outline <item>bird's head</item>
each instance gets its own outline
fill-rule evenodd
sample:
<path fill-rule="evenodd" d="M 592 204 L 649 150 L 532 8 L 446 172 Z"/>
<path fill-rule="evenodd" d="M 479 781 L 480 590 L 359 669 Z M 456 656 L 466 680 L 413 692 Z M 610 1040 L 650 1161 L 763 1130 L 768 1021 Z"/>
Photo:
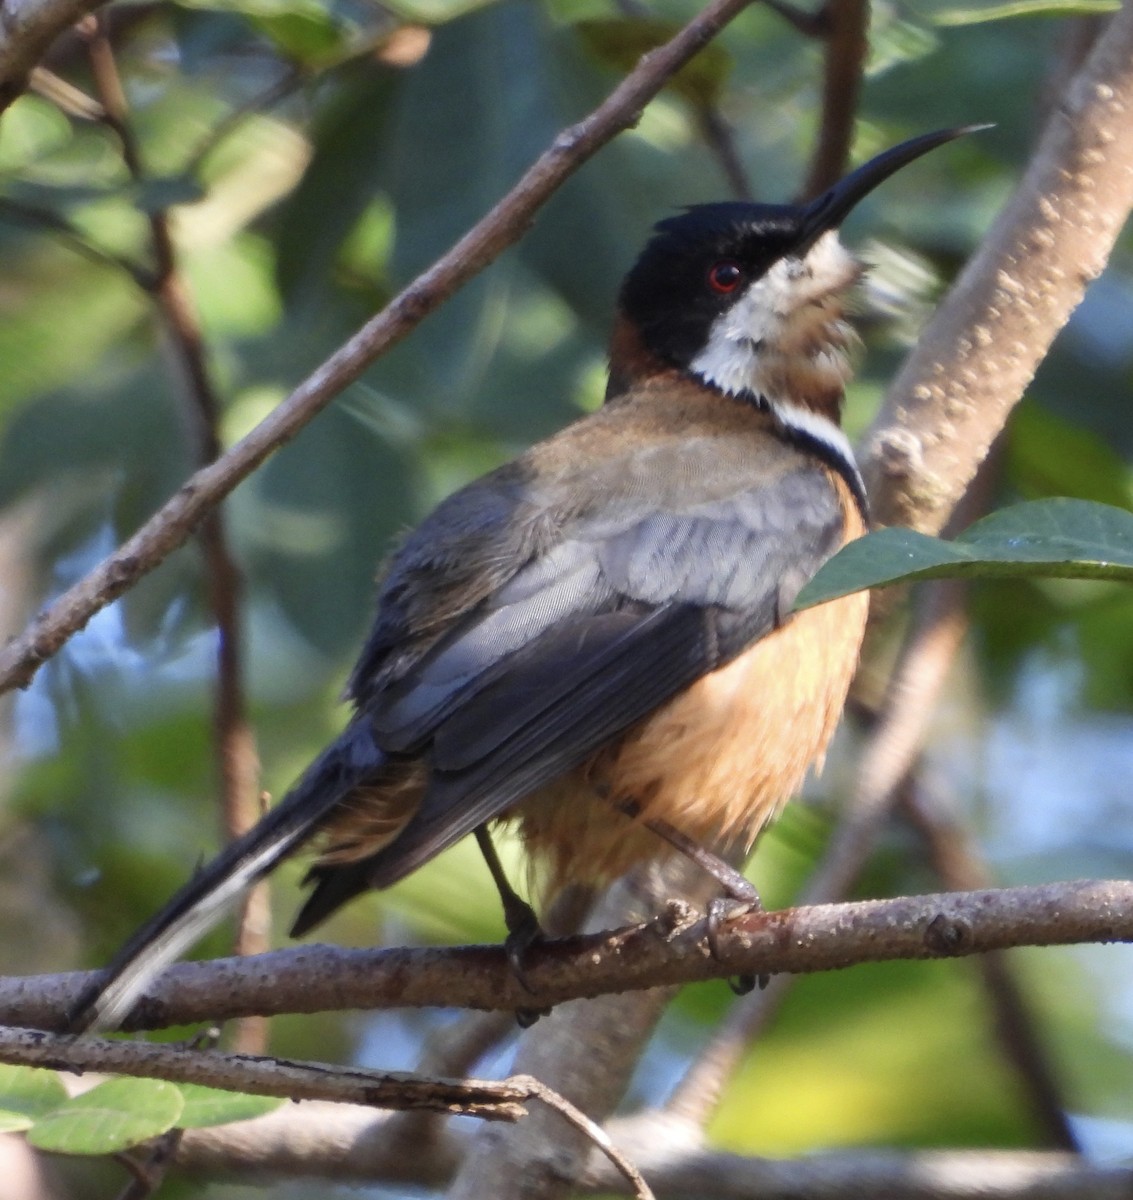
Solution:
<path fill-rule="evenodd" d="M 927 134 L 898 145 L 867 162 L 813 201 L 798 206 L 735 202 L 697 205 L 661 222 L 623 284 L 611 354 L 609 399 L 625 391 L 644 375 L 675 370 L 692 375 L 710 387 L 730 395 L 750 396 L 773 407 L 789 406 L 837 419 L 849 370 L 848 351 L 855 338 L 844 316 L 845 295 L 862 274 L 862 267 L 838 239 L 838 227 L 855 205 L 891 174 L 936 147 L 978 127 L 966 127 Z"/>

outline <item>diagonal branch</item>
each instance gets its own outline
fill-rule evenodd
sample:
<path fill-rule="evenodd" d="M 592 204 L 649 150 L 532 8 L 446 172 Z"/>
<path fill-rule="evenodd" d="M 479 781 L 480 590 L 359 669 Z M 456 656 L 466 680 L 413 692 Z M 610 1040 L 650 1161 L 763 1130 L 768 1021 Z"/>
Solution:
<path fill-rule="evenodd" d="M 669 42 L 647 55 L 594 112 L 560 134 L 507 195 L 481 221 L 326 360 L 258 426 L 215 463 L 196 472 L 165 505 L 113 554 L 62 595 L 0 653 L 0 691 L 28 684 L 38 668 L 97 613 L 180 546 L 225 496 L 282 444 L 291 439 L 344 388 L 522 235 L 538 210 L 573 172 L 620 132 L 630 127 L 669 78 L 720 32 L 752 0 L 714 0 Z"/>
<path fill-rule="evenodd" d="M 21 2 L 0 4 L 0 114 L 25 90 L 31 74 L 56 38 L 86 15 L 100 7 L 105 0 L 21 0 Z"/>
<path fill-rule="evenodd" d="M 890 389 L 884 407 L 864 440 L 862 468 L 879 523 L 909 525 L 932 534 L 939 530 L 1091 280 L 1101 272 L 1133 203 L 1133 4 L 1119 9 L 1053 112 L 1032 161 L 1015 194 L 937 312 Z"/>

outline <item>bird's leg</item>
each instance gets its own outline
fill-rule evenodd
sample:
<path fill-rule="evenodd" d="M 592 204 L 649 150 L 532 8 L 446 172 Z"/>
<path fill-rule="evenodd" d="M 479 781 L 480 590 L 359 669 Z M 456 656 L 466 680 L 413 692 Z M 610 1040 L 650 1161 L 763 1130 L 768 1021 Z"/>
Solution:
<path fill-rule="evenodd" d="M 751 912 L 762 912 L 762 902 L 757 889 L 748 879 L 724 860 L 660 818 L 645 818 L 645 826 L 718 881 L 726 894 L 722 897 L 713 897 L 707 905 L 707 938 L 712 957 L 719 958 L 718 938 L 720 922 L 727 916 L 736 914 L 739 907 Z M 757 986 L 766 987 L 769 977 L 744 974 L 729 980 L 729 985 L 737 995 L 747 994 Z M 622 810 L 632 817 L 638 815 L 639 808 L 631 802 L 621 805 Z"/>
<path fill-rule="evenodd" d="M 508 934 L 504 944 L 505 952 L 514 974 L 524 989 L 534 995 L 534 990 L 528 982 L 524 960 L 529 949 L 545 937 L 533 908 L 514 890 L 503 868 L 486 826 L 480 826 L 475 831 L 476 840 L 499 893 Z M 532 1007 L 517 1009 L 516 1020 L 521 1027 L 527 1028 L 551 1010 Z"/>

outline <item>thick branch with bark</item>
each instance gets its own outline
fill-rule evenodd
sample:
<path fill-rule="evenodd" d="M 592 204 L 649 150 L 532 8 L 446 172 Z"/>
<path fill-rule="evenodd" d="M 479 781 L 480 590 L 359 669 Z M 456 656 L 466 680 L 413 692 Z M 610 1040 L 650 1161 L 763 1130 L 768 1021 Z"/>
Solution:
<path fill-rule="evenodd" d="M 1091 280 L 1102 271 L 1133 203 L 1133 6 L 1126 4 L 1113 18 L 1052 115 L 1030 164 L 1012 199 L 933 318 L 890 389 L 884 407 L 863 442 L 862 465 L 878 523 L 909 526 L 934 534 L 939 531 Z"/>
<path fill-rule="evenodd" d="M 781 1160 L 723 1152 L 703 1145 L 695 1129 L 666 1120 L 653 1111 L 610 1123 L 610 1136 L 633 1161 L 660 1200 L 826 1200 L 1064 1200 L 1126 1200 L 1133 1185 L 1133 1170 L 1122 1166 L 1093 1164 L 1071 1154 L 1021 1151 L 843 1151 L 814 1154 L 798 1160 Z M 301 1110 L 288 1109 L 235 1125 L 186 1132 L 178 1153 L 178 1166 L 192 1174 L 253 1180 L 316 1178 L 349 1184 L 381 1179 L 396 1185 L 442 1187 L 461 1158 L 467 1140 L 449 1132 L 441 1143 L 430 1143 L 427 1151 L 390 1141 L 387 1116 L 356 1107 L 305 1104 Z M 595 1152 L 575 1194 L 622 1194 L 628 1189 L 616 1170 Z"/>
<path fill-rule="evenodd" d="M 595 996 L 747 974 L 832 970 L 875 961 L 957 957 L 1012 947 L 1133 940 L 1133 882 L 1110 880 L 916 896 L 735 915 L 719 923 L 716 957 L 709 948 L 707 921 L 677 902 L 654 921 L 611 932 L 570 937 L 532 948 L 522 984 L 499 946 L 359 950 L 317 945 L 245 958 L 178 964 L 158 977 L 123 1026 L 128 1029 L 148 1029 L 259 1014 L 396 1007 L 456 1007 L 487 1010 L 513 1010 Z M 52 1030 L 63 1028 L 63 1014 L 92 976 L 84 971 L 64 974 L 0 979 L 0 1023 Z"/>

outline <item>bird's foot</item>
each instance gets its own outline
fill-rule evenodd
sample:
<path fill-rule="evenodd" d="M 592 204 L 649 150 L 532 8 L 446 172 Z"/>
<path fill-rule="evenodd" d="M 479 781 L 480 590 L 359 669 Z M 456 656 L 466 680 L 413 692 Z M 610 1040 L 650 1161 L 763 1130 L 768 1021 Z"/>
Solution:
<path fill-rule="evenodd" d="M 535 995 L 535 991 L 530 982 L 527 969 L 531 949 L 547 940 L 534 911 L 527 903 L 513 893 L 504 904 L 504 914 L 508 932 L 504 945 L 504 950 L 513 973 L 523 989 L 531 995 Z M 525 1006 L 516 1010 L 516 1022 L 522 1028 L 528 1028 L 551 1011 L 550 1007 Z"/>
<path fill-rule="evenodd" d="M 486 827 L 481 826 L 474 833 L 500 896 L 505 923 L 508 933 L 504 943 L 505 952 L 513 973 L 524 990 L 533 995 L 536 991 L 530 984 L 527 972 L 527 958 L 532 947 L 546 939 L 534 910 L 514 889 L 508 880 Z M 550 1013 L 550 1008 L 530 1006 L 516 1009 L 516 1019 L 521 1028 L 529 1028 L 542 1016 Z"/>
<path fill-rule="evenodd" d="M 720 927 L 723 921 L 751 913 L 763 912 L 762 901 L 756 888 L 740 875 L 742 886 L 733 881 L 726 885 L 727 896 L 712 898 L 707 907 L 707 942 L 712 956 L 718 960 L 723 957 L 719 944 Z M 761 990 L 768 985 L 769 975 L 742 974 L 728 979 L 728 985 L 736 995 L 746 995 L 758 986 Z"/>

